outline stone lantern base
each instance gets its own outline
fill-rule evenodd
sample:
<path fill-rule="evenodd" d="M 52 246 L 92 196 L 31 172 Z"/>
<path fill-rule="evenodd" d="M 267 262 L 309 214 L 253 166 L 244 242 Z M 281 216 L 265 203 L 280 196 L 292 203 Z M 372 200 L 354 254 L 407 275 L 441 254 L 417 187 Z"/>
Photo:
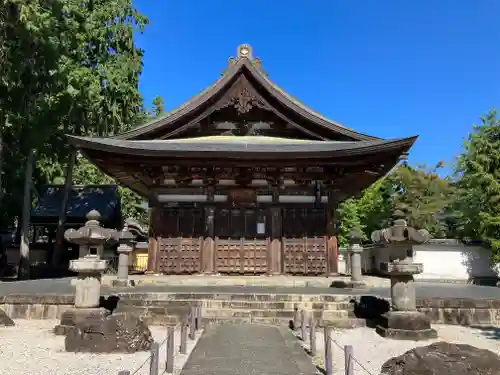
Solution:
<path fill-rule="evenodd" d="M 111 314 L 109 311 L 103 308 L 72 308 L 62 313 L 60 324 L 54 327 L 53 332 L 56 335 L 66 335 L 72 329 L 78 325 L 86 324 L 89 321 L 93 321 L 102 319 Z"/>
<path fill-rule="evenodd" d="M 431 320 L 424 314 L 417 311 L 391 311 L 381 315 L 379 322 L 376 328 L 376 332 L 382 336 L 393 339 L 408 340 L 424 340 L 437 338 L 437 331 L 431 328 Z"/>
<path fill-rule="evenodd" d="M 135 285 L 135 281 L 130 279 L 114 279 L 116 280 L 112 280 L 112 286 L 115 287 L 134 287 Z"/>
<path fill-rule="evenodd" d="M 365 281 L 343 280 L 336 280 L 331 283 L 330 287 L 334 288 L 351 289 L 362 289 L 367 287 L 368 286 Z"/>

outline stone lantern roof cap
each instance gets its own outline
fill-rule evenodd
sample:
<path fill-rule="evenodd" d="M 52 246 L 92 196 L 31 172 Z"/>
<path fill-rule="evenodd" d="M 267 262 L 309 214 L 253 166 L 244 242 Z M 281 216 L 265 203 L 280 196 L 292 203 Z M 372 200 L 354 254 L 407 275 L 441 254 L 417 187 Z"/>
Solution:
<path fill-rule="evenodd" d="M 92 210 L 85 216 L 88 220 L 85 225 L 76 230 L 72 229 L 68 229 L 65 233 L 64 236 L 67 241 L 78 245 L 91 246 L 99 246 L 104 245 L 107 241 L 112 240 L 116 241 L 119 233 L 113 229 L 103 228 L 100 224 L 101 215 L 97 210 Z"/>
<path fill-rule="evenodd" d="M 407 225 L 404 212 L 400 210 L 395 210 L 392 215 L 393 219 L 393 225 L 387 228 L 386 228 L 372 232 L 371 238 L 374 243 L 383 244 L 421 244 L 429 241 L 430 235 L 428 231 L 424 229 L 418 230 Z"/>
<path fill-rule="evenodd" d="M 134 242 L 135 238 L 134 234 L 129 230 L 127 222 L 126 222 L 124 227 L 123 228 L 118 234 L 118 240 L 119 244 L 123 244 L 128 245 Z"/>
<path fill-rule="evenodd" d="M 349 243 L 352 244 L 360 244 L 363 237 L 362 233 L 357 229 L 351 229 L 348 235 Z"/>

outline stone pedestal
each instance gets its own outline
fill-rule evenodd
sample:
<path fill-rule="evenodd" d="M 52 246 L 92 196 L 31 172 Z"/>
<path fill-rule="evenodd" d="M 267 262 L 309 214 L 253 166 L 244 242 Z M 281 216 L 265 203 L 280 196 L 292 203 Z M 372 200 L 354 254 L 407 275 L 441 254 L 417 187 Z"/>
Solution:
<path fill-rule="evenodd" d="M 78 273 L 77 279 L 72 280 L 72 285 L 75 286 L 75 297 L 74 308 L 66 311 L 62 314 L 61 323 L 54 328 L 53 332 L 57 335 L 65 335 L 78 324 L 82 324 L 87 320 L 94 320 L 97 318 L 103 318 L 110 314 L 104 309 L 99 307 L 100 299 L 101 276 L 106 268 L 106 261 L 94 255 L 89 255 L 82 258 L 70 261 L 70 270 Z"/>
<path fill-rule="evenodd" d="M 437 334 L 436 330 L 432 329 L 430 319 L 424 314 L 417 311 L 391 311 L 382 315 L 376 329 L 377 333 L 384 337 L 395 339 L 410 340 L 424 340 L 437 338 Z"/>
<path fill-rule="evenodd" d="M 416 302 L 414 278 L 413 275 L 423 272 L 423 265 L 419 263 L 413 263 L 411 257 L 401 262 L 397 261 L 390 263 L 386 263 L 382 264 L 382 270 L 391 276 L 391 299 L 393 311 L 388 312 L 382 315 L 376 328 L 377 333 L 384 337 L 395 339 L 410 340 L 423 340 L 437 338 L 437 332 L 431 328 L 431 324 L 430 319 L 424 314 L 416 310 Z"/>
<path fill-rule="evenodd" d="M 361 253 L 363 252 L 363 248 L 358 244 L 354 244 L 349 247 L 348 251 L 348 255 L 351 261 L 351 280 L 347 282 L 347 285 L 352 288 L 361 288 L 366 287 L 366 283 L 364 282 L 362 277 L 361 260 Z"/>

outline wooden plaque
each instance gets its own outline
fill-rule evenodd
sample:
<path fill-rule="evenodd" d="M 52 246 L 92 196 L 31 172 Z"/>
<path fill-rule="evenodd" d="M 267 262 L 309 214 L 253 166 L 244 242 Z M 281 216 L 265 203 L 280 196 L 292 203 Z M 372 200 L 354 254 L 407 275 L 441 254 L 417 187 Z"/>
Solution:
<path fill-rule="evenodd" d="M 251 203 L 256 202 L 256 193 L 255 189 L 235 189 L 231 191 L 229 195 L 232 202 L 239 203 Z"/>

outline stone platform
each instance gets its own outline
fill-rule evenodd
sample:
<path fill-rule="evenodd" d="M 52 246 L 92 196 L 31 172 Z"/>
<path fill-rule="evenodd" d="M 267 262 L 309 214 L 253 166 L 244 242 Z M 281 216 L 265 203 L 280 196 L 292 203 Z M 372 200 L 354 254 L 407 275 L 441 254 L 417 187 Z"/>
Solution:
<path fill-rule="evenodd" d="M 260 323 L 286 325 L 292 318 L 295 307 L 310 309 L 320 322 L 341 327 L 352 327 L 362 323 L 355 317 L 351 300 L 366 295 L 378 296 L 385 299 L 389 298 L 389 288 L 369 288 L 358 290 L 312 287 L 285 287 L 211 286 L 206 287 L 149 285 L 141 285 L 133 288 L 117 288 L 103 287 L 101 292 L 103 296 L 117 296 L 119 300 L 116 311 L 132 311 L 142 316 L 150 323 L 162 325 L 174 321 L 187 312 L 189 306 L 195 304 L 201 306 L 204 322 Z M 439 323 L 469 325 L 500 325 L 500 288 L 472 286 L 423 284 L 416 282 L 417 309 L 430 317 L 432 323 Z M 74 291 L 68 278 L 55 280 L 38 280 L 19 282 L 0 283 L 0 307 L 13 319 L 60 319 L 63 313 L 72 307 L 74 300 Z"/>
<path fill-rule="evenodd" d="M 269 276 L 265 275 L 247 276 L 200 275 L 192 275 L 188 276 L 182 275 L 130 275 L 128 280 L 137 286 L 151 286 L 151 285 L 171 287 L 242 287 L 274 287 L 327 288 L 339 286 L 343 284 L 348 287 L 351 281 L 350 276 L 344 276 L 340 275 L 327 277 L 317 276 L 301 276 L 283 275 Z M 364 276 L 364 286 L 373 288 L 390 286 L 390 280 L 382 277 L 368 276 Z M 103 285 L 110 286 L 114 286 L 116 281 L 116 276 L 104 275 L 102 279 Z"/>

